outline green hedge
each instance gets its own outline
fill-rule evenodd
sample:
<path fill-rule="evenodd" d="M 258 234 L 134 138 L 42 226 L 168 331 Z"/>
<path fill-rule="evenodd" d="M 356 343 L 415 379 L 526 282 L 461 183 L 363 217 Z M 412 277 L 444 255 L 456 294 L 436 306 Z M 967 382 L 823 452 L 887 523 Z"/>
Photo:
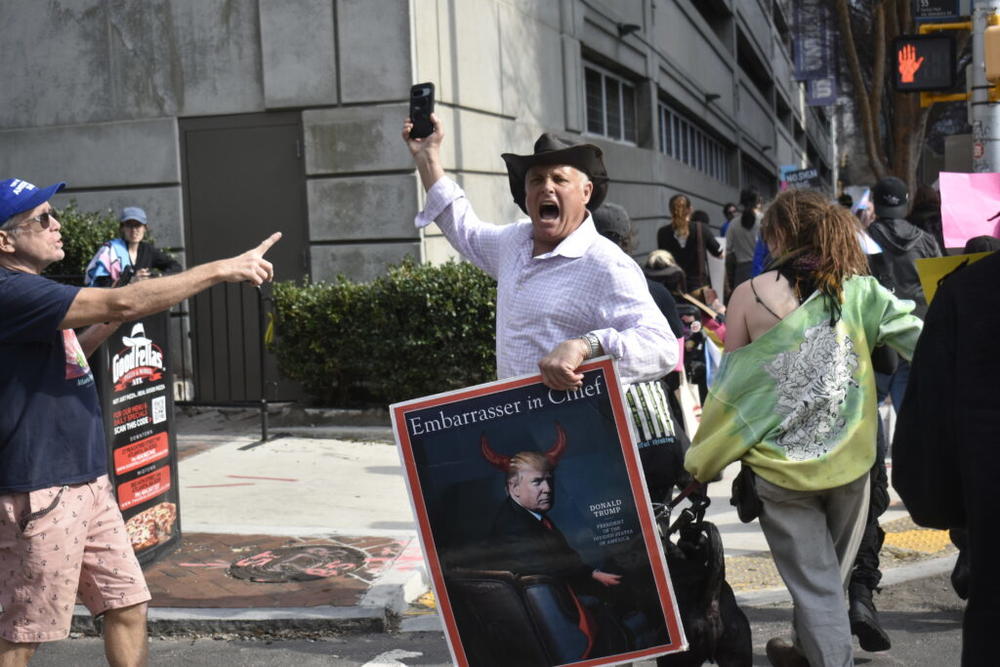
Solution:
<path fill-rule="evenodd" d="M 340 276 L 336 282 L 303 285 L 279 282 L 274 289 L 278 334 L 274 346 L 283 374 L 302 383 L 306 390 L 322 404 L 343 407 L 390 403 L 472 385 L 495 379 L 495 283 L 488 275 L 467 262 L 451 262 L 437 266 L 417 264 L 409 260 L 390 268 L 388 274 L 369 283 L 353 283 Z"/>
<path fill-rule="evenodd" d="M 87 265 L 102 244 L 107 241 L 118 236 L 119 224 L 117 217 L 110 209 L 99 212 L 81 212 L 74 201 L 65 207 L 56 211 L 57 218 L 61 225 L 61 233 L 65 255 L 64 259 L 50 265 L 44 273 L 49 276 L 68 277 L 83 276 Z"/>

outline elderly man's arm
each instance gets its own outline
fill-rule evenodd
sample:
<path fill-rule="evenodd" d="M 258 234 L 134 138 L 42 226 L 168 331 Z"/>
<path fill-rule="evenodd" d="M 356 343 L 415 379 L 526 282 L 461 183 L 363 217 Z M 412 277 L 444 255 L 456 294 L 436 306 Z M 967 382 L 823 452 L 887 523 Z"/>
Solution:
<path fill-rule="evenodd" d="M 84 288 L 80 289 L 59 326 L 60 329 L 76 328 L 111 321 L 131 321 L 166 309 L 216 284 L 224 282 L 249 282 L 257 286 L 273 279 L 273 267 L 263 256 L 271 246 L 282 237 L 278 231 L 256 247 L 238 256 L 201 265 L 184 272 L 155 280 L 145 281 L 116 289 Z"/>
<path fill-rule="evenodd" d="M 575 371 L 587 358 L 607 354 L 617 359 L 622 382 L 628 384 L 661 378 L 675 368 L 679 354 L 678 343 L 665 318 L 652 299 L 641 270 L 635 263 L 628 259 L 611 267 L 603 284 L 604 289 L 593 296 L 601 325 L 589 332 L 581 332 L 581 337 L 563 341 L 538 363 L 544 383 L 551 388 L 565 390 L 578 388 L 582 385 L 583 375 Z M 598 344 L 592 346 L 588 339 Z"/>

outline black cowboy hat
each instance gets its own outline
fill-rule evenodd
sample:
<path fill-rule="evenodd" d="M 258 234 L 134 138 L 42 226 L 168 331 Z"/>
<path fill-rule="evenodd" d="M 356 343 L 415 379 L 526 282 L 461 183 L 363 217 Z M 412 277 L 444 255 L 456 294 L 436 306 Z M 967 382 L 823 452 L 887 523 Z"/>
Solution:
<path fill-rule="evenodd" d="M 593 210 L 599 207 L 607 194 L 608 178 L 606 169 L 603 162 L 603 150 L 592 144 L 574 144 L 565 139 L 550 133 L 543 133 L 534 144 L 534 153 L 530 155 L 520 155 L 505 153 L 501 155 L 507 166 L 510 188 L 515 202 L 526 214 L 525 197 L 525 176 L 530 168 L 537 165 L 567 165 L 575 168 L 586 174 L 593 184 L 593 192 L 586 208 Z"/>

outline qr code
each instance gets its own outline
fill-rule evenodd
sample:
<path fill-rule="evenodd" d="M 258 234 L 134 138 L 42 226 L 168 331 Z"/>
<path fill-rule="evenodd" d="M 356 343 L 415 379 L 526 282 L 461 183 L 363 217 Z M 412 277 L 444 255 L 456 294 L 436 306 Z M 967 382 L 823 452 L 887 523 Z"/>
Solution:
<path fill-rule="evenodd" d="M 166 419 L 166 396 L 161 396 L 152 399 L 151 403 L 152 411 L 152 423 L 156 424 L 164 422 Z"/>

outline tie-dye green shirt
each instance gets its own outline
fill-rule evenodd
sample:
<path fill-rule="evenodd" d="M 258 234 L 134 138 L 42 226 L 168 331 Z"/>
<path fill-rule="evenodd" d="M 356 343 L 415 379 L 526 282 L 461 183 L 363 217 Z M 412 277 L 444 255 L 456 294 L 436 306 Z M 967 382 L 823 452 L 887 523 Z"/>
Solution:
<path fill-rule="evenodd" d="M 763 478 L 782 487 L 797 490 L 828 489 L 851 482 L 869 470 L 875 459 L 876 423 L 876 391 L 870 353 L 876 344 L 887 344 L 909 360 L 921 330 L 921 321 L 911 313 L 914 303 L 897 299 L 870 276 L 855 276 L 845 282 L 841 318 L 831 327 L 828 302 L 817 292 L 775 326 L 748 345 L 725 354 L 706 401 L 697 435 L 685 458 L 685 467 L 700 481 L 710 480 L 731 462 L 742 459 Z"/>

